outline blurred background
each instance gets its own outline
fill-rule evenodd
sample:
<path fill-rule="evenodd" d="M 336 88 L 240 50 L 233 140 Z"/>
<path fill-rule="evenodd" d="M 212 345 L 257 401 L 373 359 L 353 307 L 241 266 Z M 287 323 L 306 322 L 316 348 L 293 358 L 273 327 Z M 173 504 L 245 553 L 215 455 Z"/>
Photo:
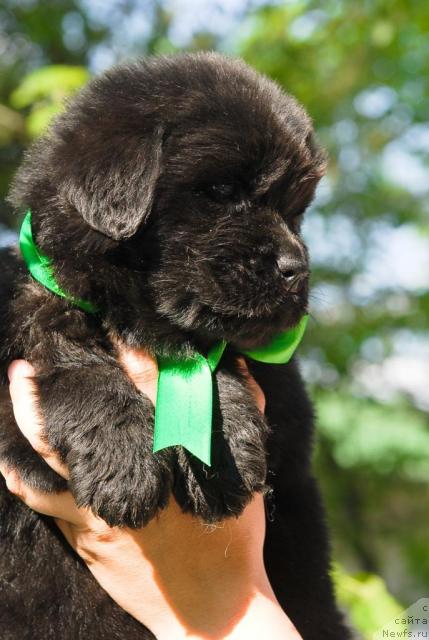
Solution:
<path fill-rule="evenodd" d="M 372 638 L 375 631 L 414 601 L 429 594 L 429 420 L 429 160 L 429 3 L 424 0 L 326 0 L 322 3 L 309 0 L 139 0 L 0 0 L 0 245 L 15 243 L 18 223 L 5 201 L 9 183 L 27 145 L 42 132 L 64 101 L 92 75 L 127 57 L 187 50 L 215 49 L 240 56 L 298 97 L 312 116 L 320 139 L 330 155 L 329 173 L 322 182 L 303 229 L 313 258 L 312 320 L 300 351 L 303 372 L 315 401 L 319 422 L 315 461 L 326 501 L 333 538 L 335 577 L 340 601 L 363 638 Z"/>

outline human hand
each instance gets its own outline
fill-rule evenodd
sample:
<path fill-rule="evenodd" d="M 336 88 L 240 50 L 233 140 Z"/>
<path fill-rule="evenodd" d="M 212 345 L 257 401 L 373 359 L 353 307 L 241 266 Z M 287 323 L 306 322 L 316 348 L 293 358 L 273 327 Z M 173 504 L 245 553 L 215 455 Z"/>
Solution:
<path fill-rule="evenodd" d="M 36 511 L 53 517 L 68 542 L 83 559 L 99 583 L 119 605 L 152 630 L 159 640 L 187 638 L 228 638 L 236 640 L 256 638 L 268 630 L 271 638 L 299 639 L 298 634 L 276 601 L 264 569 L 262 553 L 265 528 L 263 498 L 258 494 L 239 519 L 229 520 L 216 527 L 209 527 L 199 520 L 181 512 L 173 497 L 166 509 L 143 529 L 112 528 L 86 508 L 78 508 L 70 491 L 59 494 L 42 494 L 25 485 L 16 472 L 3 466 L 0 470 L 5 477 L 9 490 Z M 18 426 L 40 456 L 62 477 L 68 478 L 68 469 L 49 448 L 43 438 L 41 422 L 34 404 L 33 368 L 25 361 L 16 361 L 9 367 L 10 390 Z M 122 348 L 120 358 L 124 367 L 138 388 L 155 403 L 157 379 L 156 363 L 148 355 L 138 351 Z M 248 372 L 243 359 L 241 366 L 243 374 L 247 376 L 259 409 L 264 410 L 264 398 L 261 390 Z"/>

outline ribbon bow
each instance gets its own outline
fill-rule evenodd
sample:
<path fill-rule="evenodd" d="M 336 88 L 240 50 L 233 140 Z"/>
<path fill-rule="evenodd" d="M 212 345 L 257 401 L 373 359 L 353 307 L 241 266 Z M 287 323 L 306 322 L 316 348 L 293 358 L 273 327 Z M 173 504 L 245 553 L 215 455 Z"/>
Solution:
<path fill-rule="evenodd" d="M 205 357 L 197 352 L 192 358 L 184 359 L 157 356 L 159 370 L 153 448 L 154 453 L 167 447 L 181 445 L 207 465 L 211 465 L 211 446 L 213 383 L 212 377 L 228 344 L 224 341 L 216 343 Z M 98 313 L 99 309 L 91 302 L 76 298 L 64 291 L 56 280 L 51 259 L 39 250 L 33 239 L 31 225 L 31 211 L 27 210 L 20 232 L 20 247 L 22 255 L 32 276 L 48 289 L 89 313 Z M 287 363 L 293 355 L 304 334 L 309 317 L 305 314 L 296 326 L 279 334 L 267 345 L 254 350 L 243 350 L 243 354 L 255 360 L 272 364 Z"/>

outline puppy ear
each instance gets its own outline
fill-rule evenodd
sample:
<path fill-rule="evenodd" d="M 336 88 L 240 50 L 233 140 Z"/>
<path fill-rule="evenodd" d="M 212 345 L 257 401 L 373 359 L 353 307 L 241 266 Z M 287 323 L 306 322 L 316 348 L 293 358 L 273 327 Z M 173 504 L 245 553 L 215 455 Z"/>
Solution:
<path fill-rule="evenodd" d="M 131 237 L 148 217 L 152 207 L 156 183 L 161 171 L 162 141 L 162 132 L 157 130 L 150 139 L 129 141 L 123 146 L 114 144 L 114 139 L 109 151 L 92 149 L 80 156 L 80 166 L 71 178 L 69 175 L 60 188 L 61 193 L 77 210 L 86 222 L 94 229 L 115 240 L 121 240 Z"/>

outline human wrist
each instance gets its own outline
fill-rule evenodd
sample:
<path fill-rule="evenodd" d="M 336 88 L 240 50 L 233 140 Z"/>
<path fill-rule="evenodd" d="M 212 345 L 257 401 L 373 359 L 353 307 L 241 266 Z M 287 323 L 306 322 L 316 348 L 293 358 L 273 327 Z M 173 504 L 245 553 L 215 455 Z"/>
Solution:
<path fill-rule="evenodd" d="M 74 528 L 74 540 L 69 539 L 65 526 L 60 526 L 65 536 L 87 563 L 90 570 L 101 585 L 123 609 L 152 631 L 158 640 L 246 640 L 259 639 L 266 629 L 270 629 L 270 640 L 298 640 L 299 636 L 277 602 L 270 586 L 263 562 L 263 497 L 257 494 L 238 519 L 230 519 L 211 527 L 187 514 L 183 514 L 175 501 L 171 500 L 168 508 L 142 530 L 110 528 L 96 518 L 87 529 Z"/>
<path fill-rule="evenodd" d="M 246 557 L 240 565 L 223 572 L 210 571 L 205 581 L 198 578 L 183 581 L 186 592 L 172 600 L 165 597 L 165 592 L 160 592 L 158 606 L 152 603 L 151 610 L 151 621 L 147 624 L 158 640 L 260 640 L 270 629 L 270 640 L 301 640 L 299 635 L 277 601 L 273 592 L 262 562 L 256 562 L 254 557 Z M 140 618 L 144 613 L 134 613 L 135 617 Z"/>
<path fill-rule="evenodd" d="M 163 539 L 162 554 L 158 553 L 157 545 L 143 544 L 140 533 L 127 530 L 109 530 L 101 536 L 85 535 L 78 546 L 81 554 L 88 563 L 89 568 L 98 581 L 127 612 L 149 628 L 159 640 L 225 638 L 241 639 L 243 624 L 248 638 L 251 625 L 246 621 L 250 614 L 255 625 L 256 610 L 265 615 L 269 598 L 275 601 L 264 568 L 260 541 L 255 542 L 255 528 L 249 520 L 244 529 L 237 520 L 228 521 L 208 532 L 206 526 L 191 519 L 192 529 L 185 528 L 175 533 L 179 538 L 191 540 L 191 544 L 186 545 L 186 554 L 177 559 L 165 543 L 168 538 L 167 532 Z M 129 540 L 134 539 L 142 553 L 136 554 Z M 243 517 L 247 518 L 256 507 L 250 507 Z M 207 550 L 204 562 L 202 548 Z M 126 575 L 127 579 L 122 581 L 120 577 Z"/>
<path fill-rule="evenodd" d="M 212 624 L 210 628 L 191 628 L 182 621 L 165 616 L 160 622 L 151 629 L 158 640 L 259 640 L 267 635 L 268 629 L 270 640 L 303 640 L 290 620 L 281 608 L 273 594 L 268 594 L 266 590 L 255 587 L 250 597 L 246 596 L 242 600 L 238 599 L 236 615 L 229 619 L 219 619 L 216 625 Z"/>

